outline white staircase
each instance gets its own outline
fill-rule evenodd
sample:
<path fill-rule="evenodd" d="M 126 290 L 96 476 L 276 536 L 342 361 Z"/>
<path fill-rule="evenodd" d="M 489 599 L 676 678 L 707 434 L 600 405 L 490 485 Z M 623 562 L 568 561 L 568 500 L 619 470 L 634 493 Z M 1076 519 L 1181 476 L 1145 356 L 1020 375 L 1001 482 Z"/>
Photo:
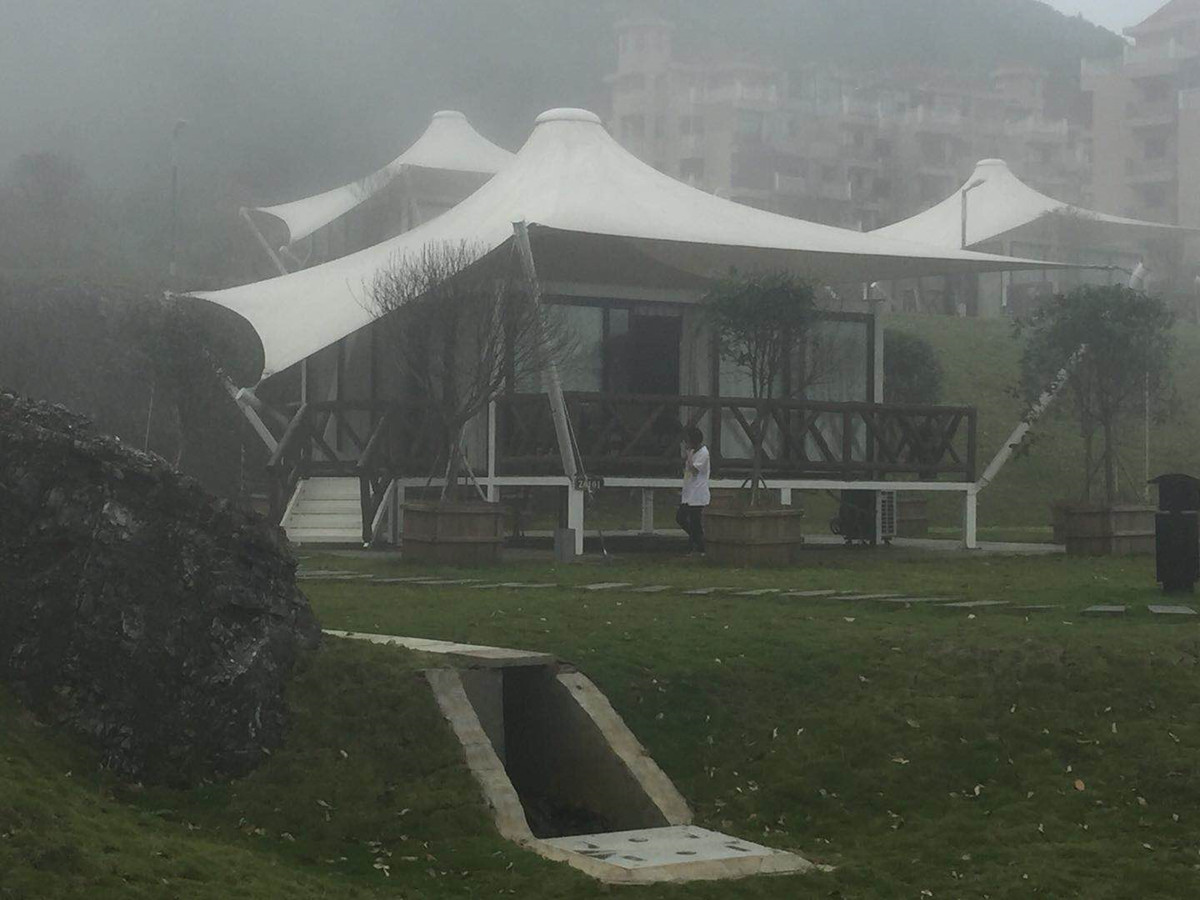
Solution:
<path fill-rule="evenodd" d="M 313 477 L 299 482 L 281 523 L 290 541 L 295 544 L 319 544 L 362 545 L 362 520 L 359 479 L 352 477 Z"/>

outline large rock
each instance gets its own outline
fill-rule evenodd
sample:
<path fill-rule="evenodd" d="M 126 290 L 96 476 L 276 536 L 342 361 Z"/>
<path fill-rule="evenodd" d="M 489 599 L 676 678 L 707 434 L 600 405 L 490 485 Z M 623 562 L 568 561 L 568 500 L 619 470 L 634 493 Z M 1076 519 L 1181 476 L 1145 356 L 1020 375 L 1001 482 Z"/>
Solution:
<path fill-rule="evenodd" d="M 97 741 L 109 765 L 127 776 L 186 782 L 214 773 L 237 774 L 254 767 L 282 738 L 286 724 L 282 690 L 301 651 L 316 645 L 320 632 L 309 606 L 295 583 L 295 563 L 278 528 L 204 492 L 194 481 L 173 471 L 163 460 L 89 431 L 89 422 L 60 407 L 30 402 L 0 391 L 0 674 L 34 710 L 51 721 L 66 723 Z"/>

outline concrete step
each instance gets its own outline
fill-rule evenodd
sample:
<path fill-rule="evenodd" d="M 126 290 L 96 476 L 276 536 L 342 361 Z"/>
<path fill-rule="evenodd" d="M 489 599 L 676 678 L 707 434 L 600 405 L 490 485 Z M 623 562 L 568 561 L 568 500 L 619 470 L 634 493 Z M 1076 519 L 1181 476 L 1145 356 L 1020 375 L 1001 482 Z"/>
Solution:
<path fill-rule="evenodd" d="M 290 541 L 294 544 L 300 545 L 309 544 L 325 544 L 361 546 L 362 542 L 361 528 L 353 531 L 343 530 L 311 529 L 289 529 L 287 533 Z"/>
<path fill-rule="evenodd" d="M 343 515 L 359 515 L 361 511 L 360 501 L 356 499 L 354 501 L 326 499 L 313 499 L 302 494 L 295 508 L 303 507 L 304 511 L 324 515 L 336 514 Z"/>
<path fill-rule="evenodd" d="M 310 478 L 301 482 L 302 496 L 306 498 L 319 499 L 358 500 L 360 493 L 360 481 L 356 478 L 349 477 L 345 478 Z"/>
<path fill-rule="evenodd" d="M 299 483 L 293 502 L 281 525 L 290 539 L 295 544 L 327 544 L 360 545 L 362 540 L 360 481 L 355 478 L 310 478 Z"/>

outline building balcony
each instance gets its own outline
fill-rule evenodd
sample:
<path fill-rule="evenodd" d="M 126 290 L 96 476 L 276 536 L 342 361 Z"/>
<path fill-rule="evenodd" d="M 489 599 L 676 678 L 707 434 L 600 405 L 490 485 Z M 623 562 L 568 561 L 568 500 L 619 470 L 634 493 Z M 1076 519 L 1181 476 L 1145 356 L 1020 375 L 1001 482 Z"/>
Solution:
<path fill-rule="evenodd" d="M 1051 121 L 1034 116 L 1019 121 L 1007 123 L 1004 128 L 1004 133 L 1009 137 L 1027 141 L 1033 141 L 1045 143 L 1063 143 L 1069 138 L 1069 125 L 1066 119 Z"/>
<path fill-rule="evenodd" d="M 1169 101 L 1150 104 L 1131 104 L 1127 112 L 1126 123 L 1131 129 L 1140 130 L 1174 127 L 1178 120 L 1178 101 Z"/>
<path fill-rule="evenodd" d="M 775 173 L 774 180 L 775 192 L 784 196 L 849 202 L 851 192 L 848 184 L 834 181 L 822 181 L 796 176 L 791 176 Z"/>
<path fill-rule="evenodd" d="M 961 113 L 952 110 L 936 109 L 929 107 L 922 106 L 906 111 L 903 121 L 905 125 L 918 132 L 942 134 L 961 132 L 966 126 L 968 121 Z"/>
<path fill-rule="evenodd" d="M 1131 79 L 1154 78 L 1173 74 L 1178 71 L 1184 63 L 1200 58 L 1200 49 L 1189 47 L 1173 39 L 1164 44 L 1147 47 L 1134 46 L 1126 47 L 1124 57 L 1124 74 Z"/>
<path fill-rule="evenodd" d="M 1133 186 L 1146 186 L 1160 184 L 1169 184 L 1175 182 L 1178 176 L 1178 167 L 1176 162 L 1169 158 L 1154 160 L 1144 160 L 1135 162 L 1127 176 L 1127 181 Z"/>

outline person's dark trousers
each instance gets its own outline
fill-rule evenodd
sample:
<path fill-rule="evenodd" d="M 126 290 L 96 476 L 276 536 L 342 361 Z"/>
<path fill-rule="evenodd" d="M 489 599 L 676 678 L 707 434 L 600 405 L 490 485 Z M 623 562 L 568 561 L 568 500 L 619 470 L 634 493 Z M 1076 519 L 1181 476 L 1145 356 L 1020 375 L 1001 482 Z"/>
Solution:
<path fill-rule="evenodd" d="M 681 504 L 677 511 L 676 519 L 678 526 L 687 533 L 689 539 L 688 544 L 689 551 L 704 552 L 705 548 L 702 516 L 704 507 Z"/>

